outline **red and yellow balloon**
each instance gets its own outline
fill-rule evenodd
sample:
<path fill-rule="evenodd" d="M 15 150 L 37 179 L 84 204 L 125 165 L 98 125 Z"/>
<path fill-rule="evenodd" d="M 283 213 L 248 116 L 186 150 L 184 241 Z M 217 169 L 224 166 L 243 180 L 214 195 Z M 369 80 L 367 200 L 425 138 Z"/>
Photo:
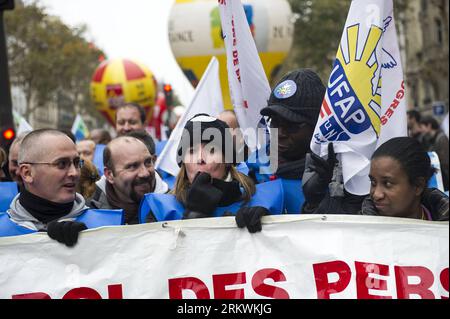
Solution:
<path fill-rule="evenodd" d="M 133 102 L 140 105 L 145 109 L 148 123 L 151 118 L 157 90 L 157 84 L 153 73 L 144 65 L 138 62 L 125 59 L 116 59 L 114 60 L 108 60 L 101 63 L 94 72 L 90 88 L 92 100 L 97 110 L 114 126 L 116 109 L 120 104 Z"/>

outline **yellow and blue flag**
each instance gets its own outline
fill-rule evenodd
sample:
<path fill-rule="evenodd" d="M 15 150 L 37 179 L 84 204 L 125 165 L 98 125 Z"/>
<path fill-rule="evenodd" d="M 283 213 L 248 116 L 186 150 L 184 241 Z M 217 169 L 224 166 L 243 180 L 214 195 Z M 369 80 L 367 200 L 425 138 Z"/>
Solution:
<path fill-rule="evenodd" d="M 345 188 L 348 192 L 359 195 L 369 194 L 370 185 L 368 176 L 370 165 L 370 157 L 379 145 L 394 137 L 407 135 L 406 104 L 405 87 L 394 18 L 392 0 L 353 0 L 351 6 L 328 84 L 327 90 L 311 144 L 312 151 L 321 156 L 327 155 L 327 145 L 332 141 L 341 161 Z"/>

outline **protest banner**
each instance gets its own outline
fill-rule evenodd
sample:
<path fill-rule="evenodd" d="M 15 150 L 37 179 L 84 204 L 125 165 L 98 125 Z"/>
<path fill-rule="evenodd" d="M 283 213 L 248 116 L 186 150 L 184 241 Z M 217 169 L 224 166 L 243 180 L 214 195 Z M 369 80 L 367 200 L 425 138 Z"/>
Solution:
<path fill-rule="evenodd" d="M 449 298 L 449 222 L 431 222 L 408 219 L 362 216 L 316 215 L 302 215 L 264 216 L 262 233 L 251 234 L 245 229 L 237 228 L 233 217 L 189 220 L 94 229 L 81 233 L 78 244 L 72 249 L 52 240 L 44 233 L 14 237 L 0 238 L 0 298 L 89 299 L 168 298 L 202 299 L 279 298 L 332 298 L 385 299 L 396 298 Z"/>

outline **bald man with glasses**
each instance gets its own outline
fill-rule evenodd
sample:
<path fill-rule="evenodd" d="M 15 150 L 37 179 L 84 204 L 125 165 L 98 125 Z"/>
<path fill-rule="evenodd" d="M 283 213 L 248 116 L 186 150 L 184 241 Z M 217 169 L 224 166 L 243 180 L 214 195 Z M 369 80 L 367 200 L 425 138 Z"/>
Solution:
<path fill-rule="evenodd" d="M 85 224 L 76 221 L 86 210 L 85 200 L 80 194 L 76 193 L 76 187 L 80 177 L 80 172 L 83 162 L 80 158 L 74 143 L 65 133 L 51 129 L 43 129 L 31 132 L 23 139 L 18 158 L 20 175 L 23 182 L 24 188 L 14 199 L 8 212 L 11 221 L 25 228 L 36 231 L 47 231 L 50 237 L 72 247 L 77 241 L 79 232 L 87 228 Z"/>

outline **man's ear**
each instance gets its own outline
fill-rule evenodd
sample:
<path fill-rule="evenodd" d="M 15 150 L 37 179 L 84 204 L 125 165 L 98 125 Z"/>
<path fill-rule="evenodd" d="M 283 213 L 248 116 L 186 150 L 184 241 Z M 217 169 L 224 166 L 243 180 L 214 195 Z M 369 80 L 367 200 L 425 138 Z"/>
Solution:
<path fill-rule="evenodd" d="M 25 183 L 29 184 L 33 183 L 34 179 L 34 174 L 32 170 L 32 168 L 30 164 L 20 164 L 19 169 L 19 173 L 22 179 Z"/>
<path fill-rule="evenodd" d="M 107 180 L 110 184 L 114 184 L 114 173 L 110 168 L 106 167 L 104 167 L 104 175 Z"/>

